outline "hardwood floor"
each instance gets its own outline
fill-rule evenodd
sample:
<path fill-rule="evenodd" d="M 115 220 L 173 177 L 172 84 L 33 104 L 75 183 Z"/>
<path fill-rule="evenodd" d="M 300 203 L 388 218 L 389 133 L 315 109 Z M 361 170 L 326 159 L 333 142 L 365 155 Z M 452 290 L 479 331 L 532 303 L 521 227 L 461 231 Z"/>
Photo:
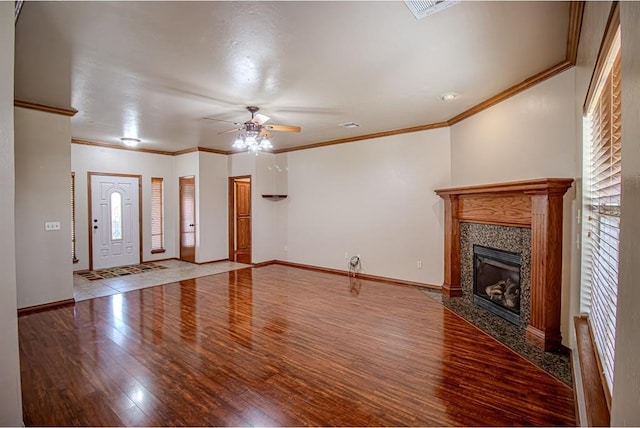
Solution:
<path fill-rule="evenodd" d="M 458 317 L 418 289 L 362 280 L 359 289 L 352 289 L 346 277 L 276 265 L 236 271 L 79 302 L 76 306 L 19 317 L 19 329 L 24 418 L 25 425 L 158 425 L 258 425 L 301 426 L 498 425 L 575 425 L 573 390 Z"/>

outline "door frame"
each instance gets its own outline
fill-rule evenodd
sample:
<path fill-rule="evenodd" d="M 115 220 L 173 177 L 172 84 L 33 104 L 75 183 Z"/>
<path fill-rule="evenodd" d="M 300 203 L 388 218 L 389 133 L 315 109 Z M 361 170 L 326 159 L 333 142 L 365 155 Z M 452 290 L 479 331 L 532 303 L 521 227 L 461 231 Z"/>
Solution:
<path fill-rule="evenodd" d="M 253 191 L 252 175 L 243 175 L 239 176 L 228 177 L 228 190 L 229 188 L 228 198 L 228 259 L 234 261 L 235 228 L 235 181 L 239 179 L 248 179 L 251 187 L 250 192 L 250 198 L 252 201 Z M 253 228 L 252 227 L 251 238 L 251 250 L 250 259 L 253 260 Z M 253 205 L 251 202 L 251 218 L 253 223 Z"/>
<path fill-rule="evenodd" d="M 137 178 L 138 182 L 138 206 L 139 244 L 139 257 L 140 263 L 143 263 L 143 232 L 142 209 L 142 175 L 93 172 L 89 171 L 87 174 L 88 196 L 88 218 L 89 270 L 93 270 L 93 244 L 92 221 L 92 176 L 109 176 L 133 178 Z"/>
<path fill-rule="evenodd" d="M 196 177 L 194 173 L 190 175 L 182 176 L 178 176 L 178 226 L 179 224 L 178 233 L 179 238 L 178 241 L 178 260 L 184 261 L 190 263 L 197 263 L 196 252 L 197 247 L 196 242 L 197 237 L 196 228 L 196 218 L 197 214 L 196 197 Z M 183 218 L 182 181 L 185 179 L 193 179 L 194 194 L 193 203 L 193 222 L 194 228 L 193 261 L 185 260 L 183 258 Z"/>

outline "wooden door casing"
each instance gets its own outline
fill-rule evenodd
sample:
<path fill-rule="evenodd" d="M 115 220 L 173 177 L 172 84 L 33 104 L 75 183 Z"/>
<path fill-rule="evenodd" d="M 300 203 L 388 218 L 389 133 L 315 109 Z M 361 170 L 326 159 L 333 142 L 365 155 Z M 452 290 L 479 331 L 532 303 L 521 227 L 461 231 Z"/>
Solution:
<path fill-rule="evenodd" d="M 229 177 L 229 259 L 232 261 L 250 264 L 252 259 L 251 196 L 251 176 Z"/>
<path fill-rule="evenodd" d="M 195 176 L 179 177 L 180 219 L 180 259 L 188 262 L 195 263 L 196 259 L 195 248 L 196 244 L 195 240 L 196 236 L 195 231 Z"/>

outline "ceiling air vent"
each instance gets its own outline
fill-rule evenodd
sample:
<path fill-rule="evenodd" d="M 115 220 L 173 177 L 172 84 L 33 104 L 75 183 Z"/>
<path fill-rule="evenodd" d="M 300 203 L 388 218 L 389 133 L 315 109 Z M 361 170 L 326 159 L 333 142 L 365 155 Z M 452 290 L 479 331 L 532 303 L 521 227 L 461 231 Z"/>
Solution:
<path fill-rule="evenodd" d="M 420 19 L 459 3 L 459 0 L 437 0 L 433 1 L 411 0 L 404 0 L 404 2 L 413 14 L 416 19 Z"/>
<path fill-rule="evenodd" d="M 344 123 L 338 125 L 345 128 L 356 128 L 360 126 L 358 123 L 354 122 L 348 122 Z"/>

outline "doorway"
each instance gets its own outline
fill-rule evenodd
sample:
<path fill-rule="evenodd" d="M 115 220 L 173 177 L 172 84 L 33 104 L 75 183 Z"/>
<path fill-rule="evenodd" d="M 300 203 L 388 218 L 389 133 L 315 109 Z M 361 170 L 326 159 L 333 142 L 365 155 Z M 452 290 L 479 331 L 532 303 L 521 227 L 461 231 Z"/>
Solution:
<path fill-rule="evenodd" d="M 180 220 L 180 260 L 195 263 L 196 259 L 195 249 L 196 245 L 195 215 L 196 211 L 195 190 L 195 176 L 179 177 Z"/>
<path fill-rule="evenodd" d="M 95 173 L 89 172 L 89 232 L 90 270 L 103 269 L 120 266 L 139 264 L 141 260 L 141 208 L 140 204 L 141 194 L 141 175 L 124 175 Z"/>
<path fill-rule="evenodd" d="M 229 177 L 229 258 L 231 261 L 250 264 L 252 259 L 251 206 L 251 176 Z"/>

